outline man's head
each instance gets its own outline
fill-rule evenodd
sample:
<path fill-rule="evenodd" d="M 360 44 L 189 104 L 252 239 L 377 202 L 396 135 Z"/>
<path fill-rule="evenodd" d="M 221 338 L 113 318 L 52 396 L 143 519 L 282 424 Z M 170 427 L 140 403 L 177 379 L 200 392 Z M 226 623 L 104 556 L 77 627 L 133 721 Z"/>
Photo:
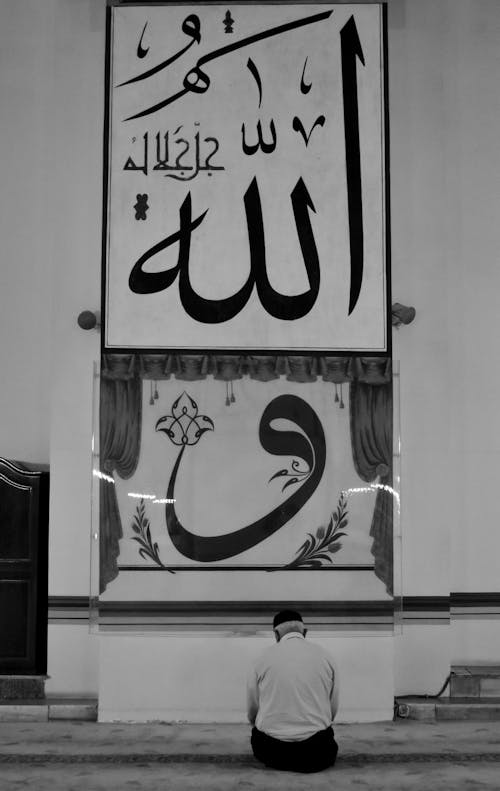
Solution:
<path fill-rule="evenodd" d="M 292 610 L 282 610 L 276 614 L 273 620 L 273 629 L 277 643 L 279 642 L 284 635 L 290 632 L 297 632 L 301 634 L 305 637 L 307 631 L 303 623 L 302 617 L 299 612 Z"/>

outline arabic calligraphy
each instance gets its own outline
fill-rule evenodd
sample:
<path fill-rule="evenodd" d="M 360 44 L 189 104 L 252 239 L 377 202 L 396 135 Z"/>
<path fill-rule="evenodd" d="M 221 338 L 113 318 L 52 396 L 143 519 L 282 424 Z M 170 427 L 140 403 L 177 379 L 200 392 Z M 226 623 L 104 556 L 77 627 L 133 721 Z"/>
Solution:
<path fill-rule="evenodd" d="M 135 219 L 145 221 L 147 218 L 147 212 L 149 208 L 148 201 L 148 194 L 137 194 L 136 197 L 137 201 L 133 208 L 134 208 L 135 212 Z"/>
<path fill-rule="evenodd" d="M 228 9 L 223 20 L 224 30 L 225 34 L 231 34 L 234 32 L 233 27 L 235 22 L 233 18 L 232 19 L 231 14 L 229 10 Z"/>
<path fill-rule="evenodd" d="M 269 315 L 282 320 L 296 320 L 306 315 L 313 307 L 319 292 L 320 268 L 316 245 L 308 211 L 317 211 L 301 177 L 290 195 L 298 237 L 310 288 L 301 294 L 291 296 L 282 294 L 272 287 L 267 275 L 265 238 L 260 196 L 257 179 L 253 178 L 244 196 L 250 257 L 250 273 L 242 287 L 232 296 L 215 300 L 202 297 L 193 289 L 189 274 L 189 257 L 192 232 L 201 224 L 209 209 L 193 221 L 191 192 L 186 196 L 179 210 L 179 230 L 154 245 L 136 260 L 129 277 L 129 288 L 135 294 L 150 294 L 169 288 L 179 274 L 179 296 L 185 312 L 194 320 L 210 324 L 226 322 L 235 317 L 247 304 L 255 285 L 261 304 Z M 347 183 L 351 257 L 351 272 L 349 314 L 355 309 L 360 293 L 363 275 L 363 227 L 357 90 L 355 57 L 359 57 L 364 65 L 363 55 L 353 16 L 340 31 L 344 96 Z M 194 165 L 187 158 L 191 144 L 187 138 L 180 136 L 182 125 L 173 132 L 174 144 L 180 147 L 171 165 L 169 156 L 170 131 L 164 133 L 162 150 L 160 132 L 156 136 L 156 164 L 152 170 L 163 172 L 165 176 L 182 181 L 191 181 L 202 171 L 224 170 L 223 166 L 212 165 L 211 161 L 219 148 L 218 139 L 205 137 L 204 142 L 214 144 L 202 165 L 200 159 L 200 135 L 197 121 L 194 139 Z M 278 144 L 275 124 L 272 118 L 269 125 L 270 139 L 264 140 L 261 121 L 257 121 L 257 142 L 247 142 L 245 122 L 241 126 L 243 152 L 249 156 L 256 154 L 259 149 L 266 154 L 273 152 Z M 177 265 L 162 272 L 145 272 L 143 266 L 148 260 L 175 243 L 179 244 Z M 325 125 L 325 115 L 319 115 L 307 135 L 299 116 L 293 116 L 292 128 L 301 134 L 307 148 L 314 129 Z M 137 166 L 129 156 L 123 170 L 140 170 L 147 175 L 148 132 L 144 136 L 144 161 Z M 248 67 L 259 86 L 259 104 L 262 97 L 260 76 L 253 61 Z M 304 79 L 304 70 L 301 77 L 301 90 Z"/>
<path fill-rule="evenodd" d="M 193 14 L 186 17 L 181 26 L 182 32 L 191 37 L 191 41 L 184 47 L 172 56 L 154 67 L 133 77 L 117 86 L 120 87 L 134 83 L 148 78 L 166 68 L 180 57 L 195 43 L 199 44 L 201 40 L 200 25 L 200 21 L 198 16 Z M 145 52 L 141 48 L 142 38 L 144 34 L 145 26 L 139 44 L 138 53 L 138 57 L 142 57 L 145 55 L 140 55 L 139 51 Z"/>
<path fill-rule="evenodd" d="M 190 317 L 201 322 L 211 324 L 224 322 L 233 318 L 246 306 L 255 285 L 262 306 L 273 317 L 284 320 L 295 320 L 307 314 L 315 303 L 320 287 L 320 270 L 318 254 L 308 211 L 316 211 L 305 184 L 300 177 L 290 195 L 297 232 L 310 288 L 303 293 L 291 296 L 280 293 L 272 287 L 267 274 L 265 240 L 260 194 L 256 178 L 254 178 L 246 191 L 244 198 L 250 254 L 250 272 L 247 280 L 241 288 L 230 297 L 214 300 L 201 297 L 192 287 L 189 272 L 190 245 L 192 232 L 200 226 L 209 209 L 193 220 L 191 193 L 186 196 L 179 210 L 179 229 L 156 244 L 143 254 L 134 265 L 129 277 L 129 289 L 136 294 L 151 294 L 170 288 L 179 274 L 179 294 L 183 308 Z M 175 243 L 179 244 L 177 266 L 158 272 L 146 272 L 143 267 L 145 263 Z"/>
<path fill-rule="evenodd" d="M 184 125 L 178 126 L 172 134 L 169 129 L 162 134 L 159 130 L 155 136 L 156 163 L 152 168 L 148 159 L 149 143 L 149 135 L 147 131 L 143 136 L 143 146 L 142 161 L 134 160 L 130 155 L 122 168 L 126 171 L 139 171 L 148 176 L 149 170 L 162 172 L 165 177 L 185 181 L 193 180 L 201 172 L 206 172 L 209 177 L 215 171 L 225 171 L 225 166 L 216 164 L 212 161 L 219 150 L 220 146 L 219 140 L 214 136 L 201 137 L 199 129 L 200 123 L 195 121 L 194 126 L 196 130 L 192 140 L 180 135 Z M 170 160 L 171 148 L 174 150 Z M 202 145 L 204 150 L 202 155 Z"/>
<path fill-rule="evenodd" d="M 192 532 L 182 525 L 177 515 L 175 507 L 175 486 L 181 462 L 189 442 L 184 442 L 178 455 L 169 479 L 166 500 L 165 515 L 168 534 L 176 549 L 187 558 L 200 562 L 214 562 L 233 557 L 254 547 L 278 531 L 297 514 L 314 493 L 322 478 L 326 461 L 326 442 L 323 427 L 316 413 L 306 401 L 294 395 L 286 394 L 274 398 L 264 410 L 259 425 L 259 439 L 264 450 L 273 455 L 286 456 L 295 456 L 304 462 L 309 473 L 299 488 L 281 504 L 253 523 L 223 535 L 213 536 L 202 536 Z M 303 433 L 287 430 L 283 431 L 272 428 L 272 421 L 284 419 L 295 424 Z M 171 438 L 172 415 L 159 419 L 155 429 L 166 434 Z M 202 431 L 212 430 L 214 424 L 210 421 Z M 197 405 L 193 402 L 197 414 Z"/>
<path fill-rule="evenodd" d="M 349 315 L 353 312 L 358 300 L 362 285 L 364 249 L 361 166 L 356 57 L 365 66 L 364 55 L 353 15 L 340 31 L 341 47 L 342 78 L 347 186 L 349 231 L 351 258 L 351 275 L 349 309 Z"/>
<path fill-rule="evenodd" d="M 313 124 L 308 135 L 306 132 L 303 125 L 301 120 L 296 116 L 294 116 L 292 124 L 293 129 L 301 134 L 307 148 L 312 133 L 316 126 L 323 127 L 326 120 L 324 115 L 319 115 Z"/>
<path fill-rule="evenodd" d="M 251 73 L 255 80 L 258 88 L 259 94 L 259 102 L 258 106 L 261 107 L 262 97 L 262 83 L 261 79 L 260 74 L 253 60 L 250 57 L 247 62 L 247 67 Z"/>
<path fill-rule="evenodd" d="M 148 23 L 147 21 L 144 25 L 138 45 L 137 50 L 137 57 L 141 59 L 145 57 L 148 53 L 149 51 L 149 47 L 145 48 L 143 46 L 142 47 L 144 34 Z"/>
<path fill-rule="evenodd" d="M 300 87 L 301 93 L 305 94 L 309 93 L 310 90 L 312 86 L 312 83 L 306 83 L 304 77 L 308 59 L 308 57 L 306 57 L 304 64 L 302 73 L 301 78 Z"/>
<path fill-rule="evenodd" d="M 245 123 L 242 124 L 242 148 L 245 154 L 250 155 L 254 155 L 260 148 L 264 154 L 271 153 L 276 149 L 277 138 L 274 120 L 271 119 L 269 127 L 271 134 L 271 142 L 264 142 L 262 131 L 261 121 L 259 120 L 257 124 L 257 143 L 250 145 L 246 142 L 246 138 Z"/>
<path fill-rule="evenodd" d="M 214 50 L 199 58 L 196 63 L 186 74 L 183 81 L 183 89 L 162 101 L 125 119 L 127 121 L 143 117 L 154 113 L 175 102 L 190 92 L 203 93 L 207 91 L 210 85 L 210 77 L 201 69 L 205 64 L 245 47 L 266 39 L 312 24 L 328 19 L 333 14 L 333 9 L 328 11 L 308 16 L 291 22 L 276 26 L 247 37 L 221 48 Z M 171 58 L 151 70 L 123 83 L 118 88 L 146 77 L 166 67 L 186 51 L 193 42 L 192 42 Z"/>
<path fill-rule="evenodd" d="M 143 160 L 142 164 L 136 164 L 130 155 L 123 166 L 123 170 L 128 171 L 142 171 L 146 176 L 148 171 L 148 134 L 147 132 L 143 135 L 144 147 L 144 151 Z M 135 136 L 132 140 L 133 143 L 137 142 Z"/>
<path fill-rule="evenodd" d="M 322 283 L 323 292 L 313 317 L 292 329 L 295 344 L 302 327 L 316 329 L 316 318 L 326 305 L 326 294 L 338 291 L 334 316 L 351 316 L 359 302 L 362 289 L 371 290 L 373 267 L 385 277 L 384 245 L 378 247 L 378 229 L 372 219 L 365 225 L 363 198 L 384 190 L 384 173 L 371 163 L 363 125 L 384 105 L 365 101 L 376 90 L 378 62 L 373 62 L 373 42 L 363 12 L 359 11 L 368 67 L 354 16 L 336 14 L 333 25 L 324 23 L 333 15 L 333 8 L 297 18 L 292 6 L 284 17 L 276 8 L 256 26 L 251 15 L 238 16 L 238 39 L 224 37 L 220 16 L 215 20 L 200 6 L 193 15 L 180 10 L 174 27 L 163 17 L 133 15 L 115 62 L 115 103 L 111 109 L 114 129 L 122 129 L 120 145 L 113 149 L 112 167 L 129 174 L 119 183 L 121 215 L 128 211 L 127 239 L 134 242 L 115 267 L 134 295 L 149 295 L 170 289 L 169 300 L 175 297 L 174 310 L 204 325 L 229 322 L 250 304 L 247 315 L 254 317 L 256 306 L 277 321 L 292 322 L 306 317 L 316 305 Z M 225 269 L 224 239 L 230 239 L 239 261 L 249 259 L 242 276 Z M 146 220 L 150 202 L 155 209 L 143 235 L 132 232 L 131 205 L 137 220 Z M 212 86 L 209 96 L 171 111 L 170 106 L 189 93 L 204 95 Z M 163 122 L 140 121 L 164 108 L 170 109 Z M 137 59 L 146 58 L 157 65 L 139 72 Z M 383 119 L 376 115 L 373 134 L 384 134 Z M 369 302 L 365 293 L 358 312 L 362 322 Z M 270 329 L 277 339 L 281 331 L 268 321 L 261 337 Z M 157 42 L 168 42 L 158 62 Z M 161 78 L 147 86 L 140 84 L 158 73 Z M 210 184 L 204 178 L 225 172 Z M 220 69 L 209 65 L 227 57 Z M 186 323 L 194 339 L 199 329 Z M 139 314 L 147 303 L 135 300 Z M 225 233 L 212 240 L 218 225 Z M 241 50 L 239 60 L 228 57 Z M 227 274 L 228 284 L 217 282 Z M 335 216 L 329 225 L 332 204 Z M 225 22 L 234 24 L 229 12 Z M 123 121 L 139 120 L 128 126 Z M 319 341 L 316 333 L 311 348 Z"/>

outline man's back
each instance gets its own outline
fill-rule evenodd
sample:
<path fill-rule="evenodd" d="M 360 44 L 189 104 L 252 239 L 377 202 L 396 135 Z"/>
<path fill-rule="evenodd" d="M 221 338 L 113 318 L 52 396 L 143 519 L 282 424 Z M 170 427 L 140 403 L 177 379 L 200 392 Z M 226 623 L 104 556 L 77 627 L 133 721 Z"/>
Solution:
<path fill-rule="evenodd" d="M 296 632 L 290 632 L 263 653 L 256 663 L 249 680 L 248 692 L 249 713 L 256 712 L 255 725 L 259 730 L 277 739 L 285 741 L 297 741 L 306 739 L 331 725 L 337 709 L 337 688 L 334 663 L 327 652 L 318 644 L 312 643 Z"/>

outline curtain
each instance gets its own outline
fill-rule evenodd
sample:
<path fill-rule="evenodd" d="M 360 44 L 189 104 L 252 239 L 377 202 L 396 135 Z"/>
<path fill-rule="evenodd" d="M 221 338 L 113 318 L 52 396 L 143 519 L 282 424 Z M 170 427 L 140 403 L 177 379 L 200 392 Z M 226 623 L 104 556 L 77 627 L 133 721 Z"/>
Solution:
<path fill-rule="evenodd" d="M 369 376 L 367 381 L 354 381 L 350 388 L 350 422 L 351 438 L 354 466 L 362 480 L 372 483 L 378 479 L 378 489 L 370 533 L 373 540 L 371 549 L 375 563 L 375 574 L 386 586 L 387 592 L 392 595 L 393 589 L 393 517 L 392 464 L 392 382 L 369 383 Z"/>
<path fill-rule="evenodd" d="M 105 354 L 101 360 L 100 413 L 100 592 L 118 575 L 119 541 L 123 534 L 113 478 L 114 472 L 125 480 L 133 475 L 139 461 L 142 412 L 142 380 L 154 382 L 174 377 L 179 380 L 193 381 L 211 377 L 228 382 L 247 376 L 264 382 L 284 376 L 290 382 L 314 382 L 319 378 L 335 385 L 350 384 L 350 420 L 352 449 L 355 468 L 363 481 L 372 482 L 378 477 L 381 485 L 392 486 L 392 375 L 390 358 L 380 358 L 282 355 L 146 354 Z M 375 573 L 386 585 L 388 592 L 392 593 L 392 495 L 388 489 L 381 488 L 377 494 L 370 534 L 373 538 L 372 551 L 375 561 Z"/>
<path fill-rule="evenodd" d="M 134 474 L 138 462 L 140 451 L 142 396 L 142 383 L 135 371 L 135 361 L 131 355 L 129 360 L 116 356 L 107 356 L 103 361 L 101 372 L 100 405 L 100 593 L 104 591 L 106 587 L 118 574 L 117 563 L 119 552 L 119 540 L 123 535 L 114 482 L 113 472 L 125 480 Z"/>

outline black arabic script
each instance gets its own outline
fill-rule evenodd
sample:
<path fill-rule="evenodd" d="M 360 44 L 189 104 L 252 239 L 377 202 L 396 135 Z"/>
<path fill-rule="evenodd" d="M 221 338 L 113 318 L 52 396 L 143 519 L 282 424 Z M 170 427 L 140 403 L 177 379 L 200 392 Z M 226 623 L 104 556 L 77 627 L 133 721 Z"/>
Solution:
<path fill-rule="evenodd" d="M 210 78 L 201 68 L 206 64 L 230 53 L 268 38 L 274 37 L 295 29 L 322 21 L 330 17 L 334 10 L 329 10 L 274 27 L 256 34 L 246 37 L 224 47 L 215 50 L 199 58 L 194 67 L 189 70 L 183 79 L 183 89 L 160 102 L 125 119 L 128 121 L 154 113 L 171 104 L 190 92 L 203 93 L 207 91 L 210 85 Z M 145 79 L 143 75 L 128 81 L 129 83 L 138 79 Z M 161 68 L 165 67 L 171 60 L 162 64 Z M 183 53 L 178 53 L 177 57 Z"/>
<path fill-rule="evenodd" d="M 250 273 L 245 283 L 236 293 L 226 298 L 213 300 L 201 297 L 192 287 L 189 271 L 190 246 L 192 233 L 200 226 L 208 211 L 193 219 L 191 193 L 186 196 L 179 210 L 179 229 L 146 251 L 135 263 L 129 277 L 129 288 L 136 294 L 152 294 L 169 288 L 179 275 L 179 294 L 183 308 L 190 317 L 200 322 L 211 324 L 224 322 L 233 318 L 246 306 L 255 285 L 262 306 L 273 317 L 284 320 L 295 320 L 301 318 L 311 310 L 317 298 L 320 285 L 320 270 L 319 259 L 309 214 L 309 210 L 316 211 L 304 181 L 300 177 L 290 195 L 300 247 L 306 270 L 309 286 L 308 290 L 296 295 L 284 295 L 272 287 L 267 274 L 265 240 L 261 201 L 257 181 L 254 177 L 244 196 L 250 254 Z M 157 273 L 144 271 L 146 262 L 175 243 L 179 244 L 177 265 Z"/>

